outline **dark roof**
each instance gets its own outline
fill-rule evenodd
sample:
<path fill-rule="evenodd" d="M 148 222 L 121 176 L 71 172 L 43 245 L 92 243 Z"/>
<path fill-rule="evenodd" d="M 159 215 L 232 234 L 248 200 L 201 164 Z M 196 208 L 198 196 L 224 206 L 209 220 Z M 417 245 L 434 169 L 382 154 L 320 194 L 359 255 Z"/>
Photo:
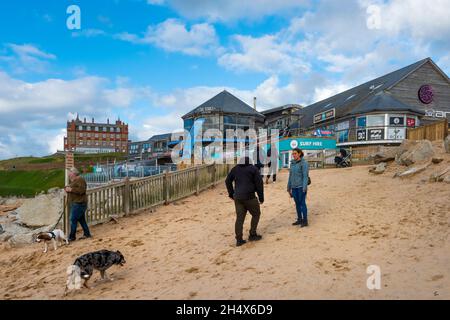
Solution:
<path fill-rule="evenodd" d="M 290 109 L 292 108 L 296 108 L 301 109 L 302 107 L 301 105 L 295 104 L 288 104 L 286 105 L 262 111 L 260 112 L 264 115 Z"/>
<path fill-rule="evenodd" d="M 429 62 L 441 73 L 448 79 L 448 78 L 434 63 L 429 57 L 413 64 L 375 79 L 326 99 L 301 109 L 295 114 L 302 116 L 301 123 L 302 127 L 311 127 L 314 123 L 314 115 L 335 108 L 336 114 L 336 118 L 351 114 L 355 114 L 355 109 L 365 110 L 364 112 L 368 112 L 370 106 L 374 106 L 375 101 L 381 102 L 381 100 L 369 99 L 379 93 L 384 92 L 390 89 L 420 67 Z M 378 96 L 378 99 L 387 99 L 386 97 L 382 98 Z M 397 101 L 394 105 L 400 106 Z M 359 107 L 363 103 L 365 107 Z M 396 107 L 388 109 L 396 110 Z M 417 108 L 414 112 L 418 112 Z M 387 112 L 387 109 L 382 110 Z"/>
<path fill-rule="evenodd" d="M 390 111 L 394 110 L 399 111 L 407 111 L 424 115 L 425 113 L 424 111 L 412 106 L 410 106 L 394 98 L 391 94 L 384 92 L 379 92 L 376 94 L 370 96 L 361 103 L 355 108 L 351 111 L 350 115 L 354 115 L 371 112 L 380 111 Z"/>
<path fill-rule="evenodd" d="M 265 116 L 261 114 L 244 102 L 225 90 L 220 93 L 183 116 L 183 119 L 191 117 L 200 114 L 208 112 L 212 112 L 229 113 L 235 114 L 250 115 L 262 118 Z"/>
<path fill-rule="evenodd" d="M 148 141 L 165 140 L 171 140 L 171 138 L 172 134 L 170 133 L 166 133 L 168 134 L 161 134 L 152 136 Z"/>

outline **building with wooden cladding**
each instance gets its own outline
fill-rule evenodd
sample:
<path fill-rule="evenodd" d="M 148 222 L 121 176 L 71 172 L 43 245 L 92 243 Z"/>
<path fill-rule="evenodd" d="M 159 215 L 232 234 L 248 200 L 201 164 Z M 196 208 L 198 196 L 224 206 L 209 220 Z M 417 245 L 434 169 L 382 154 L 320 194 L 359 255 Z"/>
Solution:
<path fill-rule="evenodd" d="M 435 64 L 431 58 L 427 58 L 409 66 L 370 81 L 329 98 L 301 109 L 296 114 L 299 118 L 299 124 L 302 129 L 312 132 L 321 131 L 333 132 L 336 136 L 338 147 L 365 145 L 393 145 L 401 143 L 406 137 L 408 128 L 414 128 L 420 125 L 447 118 L 450 119 L 450 81 L 447 75 Z"/>
<path fill-rule="evenodd" d="M 91 122 L 87 122 L 85 117 L 82 122 L 77 115 L 77 118 L 67 122 L 67 135 L 64 139 L 64 151 L 70 151 L 84 153 L 103 153 L 114 152 L 127 153 L 128 149 L 128 124 L 126 124 L 119 119 L 114 122 L 116 123 L 110 123 L 108 118 L 107 123 L 96 123 L 93 117 Z"/>

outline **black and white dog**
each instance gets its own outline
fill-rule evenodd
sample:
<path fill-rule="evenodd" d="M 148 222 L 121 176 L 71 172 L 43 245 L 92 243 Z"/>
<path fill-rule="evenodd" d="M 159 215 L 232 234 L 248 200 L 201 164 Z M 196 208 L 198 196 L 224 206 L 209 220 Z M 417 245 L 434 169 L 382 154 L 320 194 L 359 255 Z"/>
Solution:
<path fill-rule="evenodd" d="M 59 229 L 56 229 L 50 232 L 40 232 L 36 237 L 35 241 L 38 242 L 44 241 L 44 252 L 45 254 L 48 250 L 48 242 L 52 241 L 54 249 L 55 250 L 57 250 L 58 242 L 61 246 L 62 242 L 69 243 L 63 231 Z"/>
<path fill-rule="evenodd" d="M 94 269 L 99 270 L 102 279 L 113 281 L 112 278 L 107 277 L 106 272 L 107 269 L 114 265 L 119 265 L 123 266 L 126 262 L 124 257 L 120 251 L 102 250 L 85 254 L 77 258 L 73 264 L 67 268 L 67 274 L 68 276 L 65 293 L 66 294 L 68 290 L 79 289 L 81 288 L 81 280 L 84 280 L 83 287 L 90 288 L 87 283 L 93 273 Z"/>

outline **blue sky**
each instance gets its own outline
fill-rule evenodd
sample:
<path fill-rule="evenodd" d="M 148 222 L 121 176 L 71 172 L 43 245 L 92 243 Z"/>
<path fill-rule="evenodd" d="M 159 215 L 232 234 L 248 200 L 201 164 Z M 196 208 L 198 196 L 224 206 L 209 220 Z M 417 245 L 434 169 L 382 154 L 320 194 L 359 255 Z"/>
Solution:
<path fill-rule="evenodd" d="M 450 70 L 450 23 L 448 17 L 450 0 L 432 0 L 427 2 L 426 11 L 421 0 L 281 0 L 277 1 L 261 0 L 248 1 L 226 0 L 98 0 L 94 1 L 58 0 L 0 1 L 0 159 L 17 156 L 46 155 L 62 148 L 66 120 L 72 119 L 76 113 L 102 122 L 119 117 L 130 125 L 131 140 L 144 140 L 154 134 L 170 132 L 183 126 L 180 116 L 224 89 L 228 90 L 248 103 L 256 96 L 259 110 L 291 103 L 307 105 L 375 77 L 394 70 L 429 56 L 448 74 Z M 81 9 L 81 30 L 68 30 L 66 8 L 75 4 Z"/>

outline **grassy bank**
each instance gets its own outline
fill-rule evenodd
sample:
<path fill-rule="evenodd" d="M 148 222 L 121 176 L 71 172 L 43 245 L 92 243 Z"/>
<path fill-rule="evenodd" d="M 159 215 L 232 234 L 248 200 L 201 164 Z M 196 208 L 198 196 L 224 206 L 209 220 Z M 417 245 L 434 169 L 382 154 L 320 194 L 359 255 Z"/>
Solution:
<path fill-rule="evenodd" d="M 61 168 L 55 170 L 48 170 L 44 171 L 40 170 L 32 171 L 0 171 L 0 196 L 10 196 L 14 195 L 17 196 L 22 195 L 26 197 L 31 197 L 36 194 L 54 187 L 64 187 L 64 172 Z"/>

